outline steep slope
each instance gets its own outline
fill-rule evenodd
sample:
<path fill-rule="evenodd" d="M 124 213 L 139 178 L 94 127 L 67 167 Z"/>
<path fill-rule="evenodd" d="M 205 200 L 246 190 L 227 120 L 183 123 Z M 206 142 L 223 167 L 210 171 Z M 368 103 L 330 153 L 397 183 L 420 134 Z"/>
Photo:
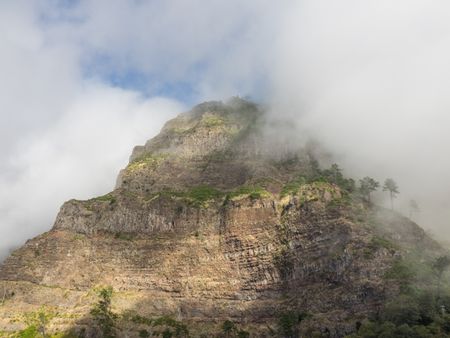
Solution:
<path fill-rule="evenodd" d="M 265 115 L 255 104 L 235 98 L 226 104 L 218 102 L 204 103 L 168 122 L 159 135 L 134 150 L 128 166 L 120 173 L 115 190 L 109 194 L 85 201 L 71 200 L 62 206 L 52 230 L 29 241 L 10 256 L 0 268 L 0 289 L 5 294 L 0 310 L 0 329 L 8 333 L 26 327 L 26 314 L 42 308 L 50 314 L 49 330 L 85 330 L 87 337 L 97 334 L 88 312 L 95 299 L 95 287 L 110 285 L 114 290 L 114 311 L 121 314 L 121 335 L 136 336 L 143 324 L 128 320 L 137 316 L 149 318 L 168 315 L 188 324 L 195 336 L 201 333 L 211 337 L 225 320 L 232 320 L 247 328 L 255 337 L 275 335 L 271 331 L 281 314 L 306 314 L 301 330 L 308 336 L 314 331 L 326 336 L 339 337 L 354 331 L 358 321 L 379 310 L 386 299 L 398 293 L 399 282 L 385 276 L 399 258 L 409 251 L 420 249 L 424 255 L 434 255 L 443 250 L 415 224 L 395 213 L 370 207 L 352 195 L 351 181 L 342 178 L 328 181 L 318 177 L 317 163 L 306 148 L 293 148 L 265 135 Z"/>

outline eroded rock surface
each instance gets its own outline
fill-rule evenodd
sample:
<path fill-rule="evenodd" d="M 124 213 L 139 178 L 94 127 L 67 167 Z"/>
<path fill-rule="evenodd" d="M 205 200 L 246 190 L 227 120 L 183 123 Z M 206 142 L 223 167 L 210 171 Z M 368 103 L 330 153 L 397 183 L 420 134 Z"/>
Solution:
<path fill-rule="evenodd" d="M 228 104 L 215 102 L 203 104 L 167 123 L 159 135 L 133 151 L 129 165 L 120 173 L 116 189 L 107 195 L 85 201 L 70 200 L 62 206 L 52 230 L 29 241 L 9 257 L 0 268 L 0 288 L 6 295 L 0 309 L 0 330 L 13 331 L 24 327 L 23 315 L 44 305 L 56 313 L 51 322 L 52 330 L 89 327 L 89 308 L 95 299 L 93 290 L 98 286 L 110 285 L 115 289 L 114 308 L 117 313 L 131 312 L 144 316 L 170 315 L 192 324 L 197 332 L 211 332 L 225 320 L 230 319 L 249 328 L 255 337 L 270 335 L 267 327 L 273 326 L 280 314 L 289 310 L 312 314 L 304 321 L 303 330 L 316 330 L 331 337 L 340 337 L 354 330 L 358 320 L 377 311 L 386 299 L 398 291 L 396 283 L 385 278 L 386 273 L 403 251 L 420 246 L 431 253 L 441 249 L 416 224 L 394 213 L 369 207 L 335 184 L 312 180 L 299 183 L 298 178 L 313 176 L 316 165 L 306 149 L 274 151 L 263 132 L 264 118 L 259 108 L 250 103 L 236 99 Z M 392 246 L 380 244 L 379 237 L 397 244 Z M 137 336 L 137 332 L 129 331 L 130 336 Z"/>

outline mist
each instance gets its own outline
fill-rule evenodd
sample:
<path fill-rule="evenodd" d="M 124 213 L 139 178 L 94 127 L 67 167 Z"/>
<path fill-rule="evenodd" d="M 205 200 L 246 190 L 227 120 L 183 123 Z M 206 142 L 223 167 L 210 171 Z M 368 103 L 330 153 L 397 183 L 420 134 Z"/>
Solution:
<path fill-rule="evenodd" d="M 270 107 L 274 118 L 288 122 L 277 124 L 271 135 L 294 135 L 302 142 L 311 138 L 318 141 L 344 170 L 346 175 L 357 179 L 370 175 L 382 183 L 388 176 L 397 181 L 401 192 L 394 206 L 407 216 L 409 199 L 416 199 L 421 210 L 413 219 L 443 239 L 450 239 L 450 160 L 446 151 L 449 145 L 450 101 L 447 91 L 450 86 L 450 23 L 447 18 L 450 6 L 446 1 L 380 1 L 374 2 L 317 0 L 276 3 L 269 1 L 137 1 L 51 1 L 33 2 L 24 0 L 0 3 L 0 70 L 3 76 L 0 80 L 0 152 L 0 257 L 29 238 L 50 229 L 61 204 L 69 198 L 87 198 L 105 193 L 112 189 L 119 170 L 125 166 L 134 145 L 143 143 L 158 132 L 165 120 L 204 100 L 224 100 L 233 95 L 248 96 Z M 386 196 L 380 191 L 376 197 L 377 203 L 387 206 Z"/>
<path fill-rule="evenodd" d="M 299 3 L 289 14 L 283 24 L 276 50 L 278 55 L 273 84 L 275 106 L 298 123 L 299 130 L 312 136 L 334 155 L 335 161 L 345 168 L 348 175 L 357 178 L 368 174 L 383 183 L 385 178 L 392 177 L 397 181 L 401 193 L 395 203 L 397 209 L 408 216 L 409 199 L 415 199 L 421 207 L 422 212 L 414 217 L 424 228 L 447 238 L 450 234 L 450 158 L 446 156 L 450 142 L 450 134 L 446 131 L 450 123 L 450 97 L 446 94 L 450 84 L 450 24 L 444 15 L 450 10 L 450 4 L 442 1 L 381 1 L 373 2 L 343 1 L 308 1 Z M 377 196 L 378 204 L 388 205 L 380 192 Z"/>

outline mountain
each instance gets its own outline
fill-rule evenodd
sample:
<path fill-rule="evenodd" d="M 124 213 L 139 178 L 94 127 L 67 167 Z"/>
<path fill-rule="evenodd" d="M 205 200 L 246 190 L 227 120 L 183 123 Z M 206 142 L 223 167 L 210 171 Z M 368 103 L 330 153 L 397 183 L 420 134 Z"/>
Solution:
<path fill-rule="evenodd" d="M 370 204 L 357 195 L 354 181 L 344 177 L 338 167 L 320 169 L 313 145 L 303 143 L 299 145 L 285 127 L 277 129 L 258 105 L 235 97 L 227 102 L 206 102 L 166 123 L 159 135 L 133 150 L 128 166 L 120 172 L 115 189 L 109 194 L 84 201 L 70 200 L 63 205 L 51 230 L 31 240 L 10 255 L 0 268 L 0 291 L 4 298 L 0 306 L 0 329 L 6 335 L 44 330 L 60 337 L 101 336 L 93 310 L 98 299 L 97 291 L 111 287 L 115 332 L 118 337 L 144 337 L 152 332 L 167 336 L 187 336 L 187 329 L 191 337 L 233 336 L 270 337 L 274 336 L 339 337 L 355 332 L 364 319 L 379 314 L 386 302 L 401 293 L 404 282 L 397 272 L 407 256 L 417 255 L 417 261 L 428 261 L 445 251 L 417 225 L 399 214 Z"/>

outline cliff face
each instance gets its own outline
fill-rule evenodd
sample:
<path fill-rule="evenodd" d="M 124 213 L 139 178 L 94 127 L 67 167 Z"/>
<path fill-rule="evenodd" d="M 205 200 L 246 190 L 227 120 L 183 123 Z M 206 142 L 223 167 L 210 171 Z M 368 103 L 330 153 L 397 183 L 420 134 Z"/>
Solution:
<path fill-rule="evenodd" d="M 191 324 L 194 332 L 212 335 L 224 320 L 230 319 L 246 327 L 257 336 L 269 335 L 281 313 L 309 313 L 302 323 L 302 333 L 316 331 L 334 338 L 353 331 L 358 320 L 377 311 L 386 298 L 398 291 L 397 283 L 384 277 L 392 265 L 405 251 L 418 249 L 431 254 L 441 249 L 417 225 L 394 213 L 370 208 L 337 184 L 304 178 L 313 177 L 316 166 L 305 149 L 292 150 L 264 136 L 264 117 L 257 107 L 245 101 L 234 100 L 226 104 L 212 102 L 203 104 L 167 123 L 159 135 L 133 151 L 129 165 L 120 173 L 115 190 L 107 195 L 84 201 L 70 200 L 63 205 L 52 230 L 29 241 L 10 256 L 0 268 L 0 288 L 5 296 L 0 308 L 0 330 L 13 331 L 25 327 L 24 315 L 45 305 L 53 314 L 49 327 L 53 330 L 79 329 L 91 327 L 89 310 L 94 299 L 94 287 L 111 285 L 115 291 L 113 306 L 116 312 L 151 317 L 168 315 Z M 138 336 L 137 329 L 128 327 L 127 336 Z"/>

